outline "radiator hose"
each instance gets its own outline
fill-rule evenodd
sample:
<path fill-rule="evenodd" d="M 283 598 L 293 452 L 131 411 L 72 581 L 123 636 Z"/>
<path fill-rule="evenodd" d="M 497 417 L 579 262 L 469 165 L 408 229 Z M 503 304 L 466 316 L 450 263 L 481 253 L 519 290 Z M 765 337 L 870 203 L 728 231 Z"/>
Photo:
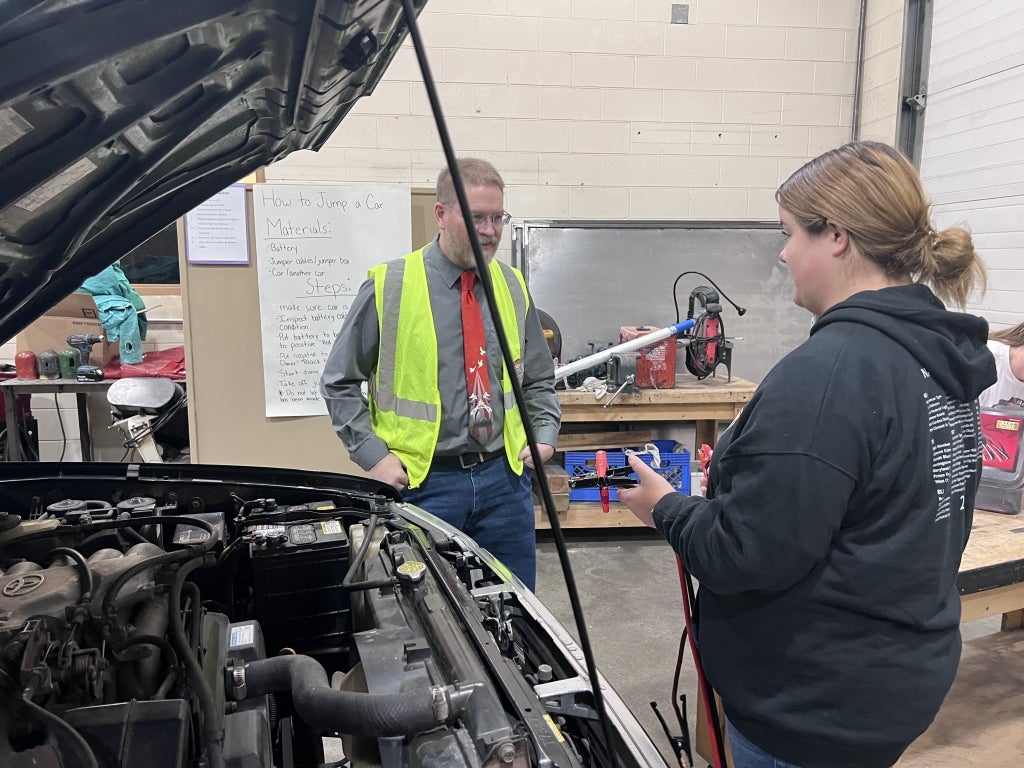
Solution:
<path fill-rule="evenodd" d="M 229 673 L 228 685 L 237 699 L 250 698 L 283 691 L 290 691 L 296 713 L 308 725 L 323 732 L 336 732 L 369 737 L 398 736 L 430 729 L 447 721 L 451 708 L 450 692 L 439 686 L 394 694 L 372 694 L 331 689 L 324 667 L 311 657 L 302 655 L 286 655 L 251 662 Z"/>

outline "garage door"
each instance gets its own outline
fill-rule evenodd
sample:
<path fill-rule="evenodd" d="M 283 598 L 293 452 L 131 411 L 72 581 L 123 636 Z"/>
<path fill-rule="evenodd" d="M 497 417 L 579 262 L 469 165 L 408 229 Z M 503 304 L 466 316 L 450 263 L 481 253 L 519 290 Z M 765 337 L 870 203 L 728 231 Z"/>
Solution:
<path fill-rule="evenodd" d="M 1024 321 L 1024 4 L 1017 0 L 977 0 L 967 3 L 951 0 L 935 0 L 928 75 L 928 91 L 921 159 L 921 174 L 934 206 L 933 213 L 937 225 L 967 224 L 989 269 L 989 291 L 972 306 L 987 317 L 995 329 Z"/>

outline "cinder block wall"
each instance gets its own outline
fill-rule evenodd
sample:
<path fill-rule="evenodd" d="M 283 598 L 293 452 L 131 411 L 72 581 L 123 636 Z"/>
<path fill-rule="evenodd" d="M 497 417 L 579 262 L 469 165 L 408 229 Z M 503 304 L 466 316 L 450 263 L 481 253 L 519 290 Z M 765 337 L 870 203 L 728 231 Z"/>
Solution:
<path fill-rule="evenodd" d="M 899 105 L 899 85 L 903 47 L 904 16 L 905 4 L 903 0 L 869 0 L 866 6 L 863 47 L 864 66 L 861 85 L 860 138 L 892 142 L 896 135 L 896 124 Z"/>
<path fill-rule="evenodd" d="M 419 18 L 456 152 L 490 158 L 508 181 L 507 208 L 515 218 L 696 219 L 778 220 L 773 194 L 779 183 L 808 158 L 851 138 L 859 8 L 858 0 L 706 0 L 688 3 L 688 24 L 670 24 L 675 4 L 658 0 L 432 0 Z M 411 43 L 407 41 L 374 94 L 360 101 L 322 151 L 297 153 L 268 169 L 267 180 L 433 184 L 444 160 Z"/>

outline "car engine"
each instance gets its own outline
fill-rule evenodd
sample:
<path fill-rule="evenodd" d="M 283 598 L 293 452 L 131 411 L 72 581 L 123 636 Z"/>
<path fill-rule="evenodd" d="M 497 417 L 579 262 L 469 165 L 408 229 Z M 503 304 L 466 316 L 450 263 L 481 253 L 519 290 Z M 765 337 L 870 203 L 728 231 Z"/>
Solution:
<path fill-rule="evenodd" d="M 601 728 L 577 647 L 503 567 L 443 523 L 363 480 L 282 470 L 154 465 L 130 466 L 89 464 L 76 478 L 39 469 L 30 477 L 0 481 L 0 764 L 12 768 L 47 766 L 256 768 L 316 766 L 583 766 L 656 764 L 657 755 L 634 720 L 618 720 L 610 736 Z"/>

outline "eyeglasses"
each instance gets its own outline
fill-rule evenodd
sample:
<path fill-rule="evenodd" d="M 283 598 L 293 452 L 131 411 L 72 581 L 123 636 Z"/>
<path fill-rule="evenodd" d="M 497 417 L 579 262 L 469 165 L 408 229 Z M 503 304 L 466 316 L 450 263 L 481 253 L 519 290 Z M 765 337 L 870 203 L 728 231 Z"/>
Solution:
<path fill-rule="evenodd" d="M 509 223 L 511 219 L 511 214 L 507 212 L 503 212 L 499 214 L 488 215 L 476 213 L 472 213 L 473 225 L 478 229 L 482 228 L 489 221 L 493 229 L 498 229 L 503 227 Z"/>
<path fill-rule="evenodd" d="M 485 224 L 490 223 L 493 229 L 499 229 L 509 224 L 512 217 L 506 210 L 501 213 L 490 215 L 475 212 L 471 213 L 473 223 L 476 229 L 483 228 Z M 451 208 L 461 211 L 458 205 L 451 203 L 446 203 L 445 206 Z"/>

